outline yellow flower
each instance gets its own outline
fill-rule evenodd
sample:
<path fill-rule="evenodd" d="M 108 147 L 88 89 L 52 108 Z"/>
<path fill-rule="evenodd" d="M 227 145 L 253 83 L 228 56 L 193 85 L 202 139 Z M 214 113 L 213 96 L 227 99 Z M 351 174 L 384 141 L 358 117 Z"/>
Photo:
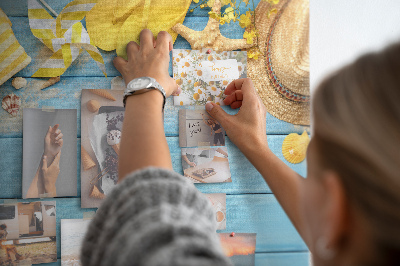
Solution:
<path fill-rule="evenodd" d="M 191 65 L 187 62 L 186 61 L 184 65 L 187 67 L 189 67 Z"/>
<path fill-rule="evenodd" d="M 209 7 L 213 7 L 215 0 L 209 0 L 207 3 L 207 4 Z"/>
<path fill-rule="evenodd" d="M 251 32 L 246 31 L 243 36 L 247 41 L 247 44 L 253 44 L 253 40 L 255 36 L 256 38 L 256 31 L 254 30 L 249 31 Z"/>
<path fill-rule="evenodd" d="M 214 85 L 214 81 L 210 81 L 209 84 L 210 86 Z"/>
<path fill-rule="evenodd" d="M 200 70 L 198 70 L 197 73 L 198 76 L 202 76 L 202 71 Z"/>
<path fill-rule="evenodd" d="M 218 89 L 215 87 L 211 87 L 211 90 L 216 91 Z"/>
<path fill-rule="evenodd" d="M 198 3 L 200 1 L 198 0 L 193 0 L 194 3 Z"/>
<path fill-rule="evenodd" d="M 200 98 L 200 95 L 197 93 L 194 93 L 193 97 L 196 101 L 197 100 Z"/>
<path fill-rule="evenodd" d="M 228 85 L 228 81 L 224 80 L 223 83 L 223 85 Z"/>
<path fill-rule="evenodd" d="M 200 86 L 200 82 L 196 81 L 194 84 L 195 88 L 197 86 Z"/>
<path fill-rule="evenodd" d="M 180 101 L 180 105 L 182 106 L 183 105 L 183 101 Z"/>
<path fill-rule="evenodd" d="M 225 9 L 225 15 L 223 16 L 223 20 L 228 23 L 230 23 L 232 19 L 233 20 L 235 21 L 236 18 L 234 10 L 232 7 L 229 7 Z"/>
<path fill-rule="evenodd" d="M 247 14 L 242 14 L 240 17 L 239 24 L 242 28 L 246 28 L 247 27 L 251 24 L 251 14 L 248 10 L 246 13 Z"/>
<path fill-rule="evenodd" d="M 183 83 L 181 79 L 177 79 L 179 80 L 176 80 L 176 82 L 178 85 L 182 85 L 182 83 Z"/>
<path fill-rule="evenodd" d="M 213 58 L 210 54 L 210 56 L 208 56 L 208 60 L 211 61 L 213 60 Z"/>
<path fill-rule="evenodd" d="M 198 93 L 201 94 L 202 94 L 202 92 L 199 88 L 198 90 Z"/>
<path fill-rule="evenodd" d="M 252 48 L 247 52 L 248 58 L 252 58 L 257 60 L 259 56 L 260 55 L 261 55 L 260 51 L 255 47 Z"/>
<path fill-rule="evenodd" d="M 231 3 L 231 0 L 221 0 L 222 6 L 223 6 L 227 5 Z"/>

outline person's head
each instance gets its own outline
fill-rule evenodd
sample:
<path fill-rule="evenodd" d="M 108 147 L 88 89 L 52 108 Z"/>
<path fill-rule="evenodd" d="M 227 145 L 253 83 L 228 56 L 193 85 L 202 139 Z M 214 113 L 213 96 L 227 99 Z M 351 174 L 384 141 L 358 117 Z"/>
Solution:
<path fill-rule="evenodd" d="M 1 224 L 0 226 L 0 230 L 6 230 L 7 229 L 7 225 L 5 224 Z"/>
<path fill-rule="evenodd" d="M 304 223 L 316 265 L 400 265 L 400 52 L 400 44 L 395 44 L 378 53 L 367 54 L 325 79 L 320 85 L 313 96 L 313 131 L 308 153 L 308 175 L 302 188 L 302 213 L 305 218 Z"/>
<path fill-rule="evenodd" d="M 207 121 L 209 125 L 211 125 L 215 124 L 215 121 L 211 119 L 208 119 Z"/>

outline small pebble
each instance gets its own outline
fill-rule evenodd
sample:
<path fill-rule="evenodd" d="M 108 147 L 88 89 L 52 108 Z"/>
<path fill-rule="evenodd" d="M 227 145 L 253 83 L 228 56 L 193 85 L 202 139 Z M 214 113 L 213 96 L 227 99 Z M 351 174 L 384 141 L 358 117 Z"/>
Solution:
<path fill-rule="evenodd" d="M 208 49 L 206 53 L 209 54 L 211 54 L 211 49 Z"/>
<path fill-rule="evenodd" d="M 235 235 L 235 233 L 233 232 L 229 235 L 232 237 L 236 236 Z"/>

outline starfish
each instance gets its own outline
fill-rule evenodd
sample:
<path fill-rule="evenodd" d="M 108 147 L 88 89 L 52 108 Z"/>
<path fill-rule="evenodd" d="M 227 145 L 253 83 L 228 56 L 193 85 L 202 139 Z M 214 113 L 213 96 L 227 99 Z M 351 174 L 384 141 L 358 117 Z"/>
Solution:
<path fill-rule="evenodd" d="M 219 21 L 213 18 L 209 17 L 209 21 L 203 31 L 196 31 L 189 28 L 179 23 L 172 27 L 172 29 L 186 39 L 190 44 L 192 49 L 200 50 L 204 48 L 210 48 L 213 50 L 218 52 L 223 51 L 227 51 L 250 48 L 255 44 L 247 44 L 246 39 L 232 39 L 224 37 L 220 32 L 219 25 Z M 220 0 L 215 0 L 214 7 L 213 5 L 212 11 L 219 14 L 221 9 L 221 4 Z"/>

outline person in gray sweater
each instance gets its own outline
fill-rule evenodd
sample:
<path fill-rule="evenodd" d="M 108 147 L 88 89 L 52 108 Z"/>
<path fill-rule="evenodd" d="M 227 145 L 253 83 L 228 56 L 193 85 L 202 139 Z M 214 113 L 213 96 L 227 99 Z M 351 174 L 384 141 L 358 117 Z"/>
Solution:
<path fill-rule="evenodd" d="M 217 226 L 214 211 L 208 199 L 186 178 L 172 171 L 172 165 L 168 147 L 163 128 L 163 104 L 166 97 L 180 92 L 176 83 L 168 74 L 169 52 L 172 48 L 172 38 L 167 32 L 160 32 L 156 42 L 150 30 L 142 30 L 140 37 L 140 46 L 134 42 L 130 42 L 127 46 L 128 62 L 118 56 L 113 63 L 123 76 L 128 89 L 132 87 L 129 83 L 143 77 L 153 78 L 165 91 L 165 95 L 157 89 L 143 90 L 124 99 L 126 107 L 123 125 L 119 162 L 119 183 L 103 202 L 90 225 L 82 245 L 81 256 L 81 264 L 93 266 L 110 265 L 121 266 L 126 265 L 149 266 L 163 265 L 178 266 L 197 266 L 232 265 L 230 261 L 223 253 L 216 230 Z M 139 80 L 138 88 L 142 89 L 148 85 Z"/>

